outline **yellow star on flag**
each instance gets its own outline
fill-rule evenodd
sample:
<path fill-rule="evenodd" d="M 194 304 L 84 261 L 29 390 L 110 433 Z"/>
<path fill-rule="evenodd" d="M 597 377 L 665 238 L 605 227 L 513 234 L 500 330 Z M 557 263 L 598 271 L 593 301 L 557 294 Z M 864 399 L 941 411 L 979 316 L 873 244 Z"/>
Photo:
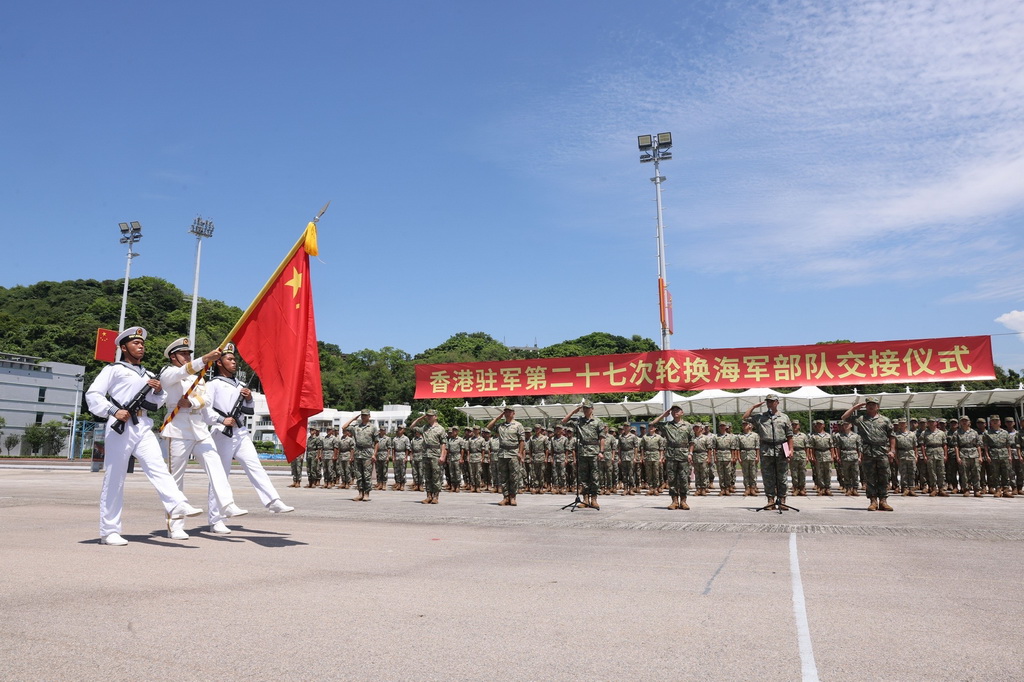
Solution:
<path fill-rule="evenodd" d="M 294 299 L 302 285 L 302 274 L 297 269 L 293 267 L 293 274 L 291 279 L 285 282 L 286 285 L 292 287 L 293 292 L 292 295 Z"/>

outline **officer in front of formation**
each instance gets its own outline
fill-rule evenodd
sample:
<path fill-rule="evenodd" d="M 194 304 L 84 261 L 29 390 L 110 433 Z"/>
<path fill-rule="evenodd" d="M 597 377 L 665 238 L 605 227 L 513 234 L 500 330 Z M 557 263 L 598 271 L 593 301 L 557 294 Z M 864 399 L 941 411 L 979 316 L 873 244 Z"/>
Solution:
<path fill-rule="evenodd" d="M 598 500 L 599 490 L 597 463 L 605 457 L 605 439 L 607 428 L 603 422 L 593 417 L 594 409 L 592 401 L 586 400 L 563 418 L 562 425 L 571 424 L 578 441 L 576 457 L 578 470 L 577 476 L 585 499 L 581 506 L 600 510 Z M 580 417 L 573 418 L 581 409 L 584 414 Z"/>

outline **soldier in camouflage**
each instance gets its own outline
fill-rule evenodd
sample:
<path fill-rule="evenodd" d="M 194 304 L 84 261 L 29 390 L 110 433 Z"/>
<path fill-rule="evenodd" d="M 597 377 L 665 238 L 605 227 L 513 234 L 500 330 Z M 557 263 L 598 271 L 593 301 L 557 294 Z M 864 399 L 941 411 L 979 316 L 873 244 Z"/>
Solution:
<path fill-rule="evenodd" d="M 692 425 L 693 435 L 690 450 L 690 461 L 693 471 L 696 496 L 707 496 L 709 480 L 708 475 L 710 459 L 715 443 L 714 436 L 706 433 L 704 424 L 699 422 Z"/>
<path fill-rule="evenodd" d="M 620 477 L 623 488 L 623 494 L 631 496 L 637 493 L 637 483 L 634 473 L 634 461 L 639 455 L 639 438 L 631 430 L 630 425 L 627 423 L 622 425 L 621 432 L 619 438 Z"/>
<path fill-rule="evenodd" d="M 806 496 L 807 453 L 810 441 L 809 435 L 801 430 L 802 426 L 799 420 L 793 419 L 791 423 L 793 431 L 793 449 L 789 464 L 794 496 Z"/>
<path fill-rule="evenodd" d="M 423 436 L 423 428 L 416 426 L 410 429 L 413 435 L 410 441 L 411 463 L 413 478 L 413 486 L 411 490 L 423 492 L 424 486 L 422 475 L 422 465 L 424 454 L 426 448 Z"/>
<path fill-rule="evenodd" d="M 465 441 L 459 434 L 458 427 L 454 426 L 449 429 L 449 435 L 447 439 L 447 463 L 445 467 L 445 471 L 447 482 L 445 489 L 457 494 L 461 486 L 461 464 L 465 456 Z"/>
<path fill-rule="evenodd" d="M 661 482 L 660 475 L 660 463 L 664 456 L 663 449 L 663 442 L 657 431 L 657 427 L 652 423 L 648 428 L 647 432 L 640 440 L 640 447 L 643 463 L 644 478 L 647 484 L 648 495 L 659 495 Z"/>
<path fill-rule="evenodd" d="M 812 432 L 809 437 L 809 456 L 811 460 L 814 473 L 814 478 L 817 494 L 821 496 L 831 496 L 831 466 L 834 461 L 838 464 L 838 455 L 835 449 L 832 435 L 825 430 L 825 422 L 819 419 L 813 421 Z"/>
<path fill-rule="evenodd" d="M 906 418 L 899 418 L 896 423 L 895 436 L 896 458 L 898 463 L 901 491 L 904 496 L 917 496 L 914 491 L 916 480 L 917 436 L 915 432 L 908 430 Z"/>
<path fill-rule="evenodd" d="M 552 484 L 553 492 L 560 494 L 564 494 L 568 491 L 566 483 L 566 469 L 565 465 L 566 455 L 566 450 L 568 446 L 568 439 L 565 434 L 562 424 L 555 425 L 554 435 L 551 439 L 550 444 L 550 448 L 552 464 Z"/>
<path fill-rule="evenodd" d="M 683 408 L 679 405 L 673 405 L 650 423 L 652 427 L 660 422 L 664 437 L 664 455 L 666 475 L 672 501 L 667 509 L 674 510 L 678 509 L 689 510 L 687 499 L 692 457 L 692 444 L 694 433 L 692 426 L 683 419 Z M 661 421 L 671 414 L 672 420 L 667 422 Z"/>
<path fill-rule="evenodd" d="M 735 466 L 739 459 L 739 450 L 735 435 L 728 432 L 728 424 L 724 422 L 718 422 L 718 433 L 715 437 L 715 460 L 720 482 L 720 496 L 729 496 L 734 491 L 735 481 Z"/>
<path fill-rule="evenodd" d="M 945 483 L 946 462 L 949 454 L 946 439 L 946 434 L 938 429 L 935 417 L 927 417 L 925 430 L 920 437 L 920 449 L 926 469 L 926 482 L 930 496 L 949 496 Z"/>
<path fill-rule="evenodd" d="M 352 430 L 349 428 L 344 428 L 342 437 L 337 439 L 338 451 L 339 488 L 347 489 L 351 485 L 353 474 L 353 468 L 351 462 L 355 447 L 355 443 Z"/>
<path fill-rule="evenodd" d="M 889 418 L 879 413 L 879 403 L 876 397 L 867 397 L 865 401 L 852 406 L 842 415 L 842 419 L 850 423 L 861 438 L 862 457 L 867 495 L 870 501 L 869 511 L 881 510 L 886 511 L 893 511 L 887 501 L 889 485 L 889 471 L 890 461 L 895 459 L 895 439 L 893 425 Z M 866 415 L 859 416 L 855 414 L 861 407 L 865 408 Z"/>
<path fill-rule="evenodd" d="M 307 483 L 306 488 L 320 487 L 322 478 L 323 450 L 323 439 L 320 437 L 318 428 L 310 430 L 310 436 L 307 440 L 307 460 L 306 464 L 307 470 Z"/>
<path fill-rule="evenodd" d="M 958 464 L 964 467 L 965 477 L 963 497 L 969 497 L 972 489 L 975 497 L 983 497 L 981 489 L 979 459 L 982 445 L 981 436 L 977 431 L 971 428 L 969 416 L 962 416 L 959 421 L 959 428 L 953 433 L 954 447 Z"/>
<path fill-rule="evenodd" d="M 372 484 L 373 469 L 377 454 L 378 436 L 378 430 L 370 421 L 370 410 L 364 408 L 359 415 L 354 416 L 345 423 L 342 428 L 352 430 L 355 445 L 354 451 L 350 456 L 350 463 L 354 466 L 358 496 L 352 501 L 369 501 Z M 360 423 L 353 424 L 358 418 Z"/>
<path fill-rule="evenodd" d="M 989 485 L 994 497 L 1015 497 L 1011 483 L 1010 449 L 1014 446 L 1013 440 L 1007 431 L 1002 428 L 1000 415 L 991 415 L 988 424 L 988 428 L 983 435 L 984 456 L 991 462 L 991 474 L 989 478 Z"/>
<path fill-rule="evenodd" d="M 386 490 L 388 471 L 388 464 L 392 454 L 392 439 L 387 434 L 386 428 L 382 425 L 379 429 L 377 436 L 377 441 L 374 448 L 374 455 L 376 475 L 376 482 L 375 489 L 380 490 Z"/>
<path fill-rule="evenodd" d="M 786 505 L 788 460 L 793 450 L 793 441 L 792 420 L 778 409 L 779 397 L 776 393 L 767 394 L 764 402 L 757 403 L 748 408 L 742 417 L 750 420 L 759 437 L 762 472 L 767 500 L 766 509 L 788 509 Z M 754 415 L 755 409 L 766 404 L 767 410 Z"/>
<path fill-rule="evenodd" d="M 753 426 L 749 419 L 742 422 L 742 432 L 737 437 L 740 454 L 741 469 L 745 487 L 745 496 L 758 496 L 757 481 L 757 466 L 759 458 L 759 436 L 753 432 Z"/>
<path fill-rule="evenodd" d="M 323 439 L 324 445 L 323 476 L 325 489 L 334 487 L 337 482 L 337 441 L 334 429 L 330 428 Z"/>
<path fill-rule="evenodd" d="M 525 449 L 526 431 L 522 424 L 515 420 L 515 412 L 513 407 L 506 405 L 503 409 L 502 414 L 489 422 L 486 429 L 495 428 L 498 450 L 493 456 L 497 459 L 499 471 L 499 479 L 502 486 L 503 498 L 498 506 L 517 506 L 516 499 L 521 478 L 520 471 L 525 458 Z M 499 419 L 505 420 L 498 425 Z"/>
<path fill-rule="evenodd" d="M 405 425 L 400 423 L 397 427 L 396 434 L 391 440 L 394 480 L 394 490 L 404 491 L 406 478 L 406 464 L 411 448 L 410 438 L 405 433 Z"/>
<path fill-rule="evenodd" d="M 605 441 L 607 429 L 604 423 L 593 417 L 593 402 L 586 400 L 562 419 L 563 425 L 571 423 L 578 442 L 577 447 L 576 460 L 579 482 L 584 498 L 581 506 L 600 510 L 598 496 L 600 492 L 597 476 L 598 463 L 605 458 Z M 584 415 L 576 418 L 572 417 L 582 410 Z"/>
<path fill-rule="evenodd" d="M 542 494 L 545 484 L 544 480 L 545 466 L 548 459 L 549 443 L 542 424 L 536 424 L 533 428 L 533 434 L 527 446 L 532 474 L 532 494 Z"/>
<path fill-rule="evenodd" d="M 1015 481 L 1015 490 L 1017 495 L 1024 494 L 1024 459 L 1022 459 L 1021 438 L 1021 433 L 1016 429 L 1014 417 L 1009 417 L 1004 420 L 1006 429 L 1010 436 L 1013 446 L 1010 451 L 1013 474 L 1013 478 L 1012 482 Z"/>
<path fill-rule="evenodd" d="M 442 481 L 442 469 L 448 459 L 446 430 L 438 423 L 436 410 L 428 409 L 425 414 L 418 417 L 410 425 L 414 427 L 423 419 L 427 419 L 427 427 L 423 429 L 424 448 L 422 461 L 422 472 L 423 484 L 428 496 L 420 503 L 427 504 L 438 504 Z"/>

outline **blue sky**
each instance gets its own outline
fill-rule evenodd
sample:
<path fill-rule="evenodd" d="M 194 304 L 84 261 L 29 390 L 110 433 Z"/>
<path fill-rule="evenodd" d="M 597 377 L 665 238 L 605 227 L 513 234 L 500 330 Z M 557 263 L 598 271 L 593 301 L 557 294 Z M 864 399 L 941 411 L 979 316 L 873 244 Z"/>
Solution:
<path fill-rule="evenodd" d="M 1024 320 L 1024 272 L 1020 267 L 1024 211 L 1024 4 L 1008 0 L 944 2 L 698 2 L 373 3 L 10 3 L 0 11 L 0 206 L 7 251 L 0 285 L 123 276 L 125 258 L 116 223 L 139 219 L 145 228 L 132 274 L 160 276 L 191 292 L 195 240 L 186 230 L 198 214 L 215 221 L 216 234 L 204 243 L 201 294 L 245 308 L 320 205 L 333 201 L 320 229 L 321 257 L 313 272 L 319 336 L 347 351 L 392 346 L 416 353 L 460 331 L 484 331 L 511 345 L 546 345 L 599 330 L 658 339 L 653 167 L 638 161 L 636 134 L 672 131 L 675 157 L 662 165 L 669 282 L 676 301 L 674 348 L 710 348 L 993 334 L 997 364 L 1024 368 Z"/>

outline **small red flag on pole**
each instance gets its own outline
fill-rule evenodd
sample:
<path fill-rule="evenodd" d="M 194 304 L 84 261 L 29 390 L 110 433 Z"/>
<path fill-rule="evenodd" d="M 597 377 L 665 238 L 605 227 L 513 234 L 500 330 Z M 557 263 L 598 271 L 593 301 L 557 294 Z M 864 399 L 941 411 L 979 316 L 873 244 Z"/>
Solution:
<path fill-rule="evenodd" d="M 115 342 L 118 332 L 113 330 L 98 328 L 97 333 L 95 347 L 94 358 L 99 361 L 110 363 L 115 362 L 117 358 L 117 349 Z"/>

